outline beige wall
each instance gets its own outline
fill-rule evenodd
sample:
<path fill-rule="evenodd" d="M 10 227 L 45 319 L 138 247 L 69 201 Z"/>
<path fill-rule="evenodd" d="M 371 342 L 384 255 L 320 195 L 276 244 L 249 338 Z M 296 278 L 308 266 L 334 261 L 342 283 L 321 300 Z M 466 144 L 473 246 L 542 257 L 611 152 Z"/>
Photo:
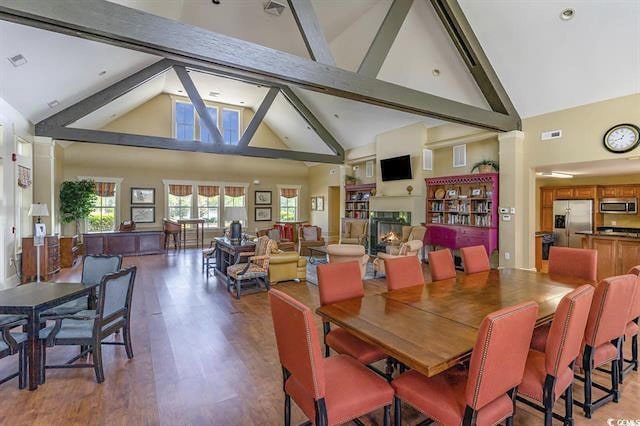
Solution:
<path fill-rule="evenodd" d="M 497 138 L 466 144 L 467 162 L 465 167 L 453 167 L 453 146 L 435 149 L 433 153 L 433 176 L 445 176 L 469 174 L 474 164 L 479 161 L 484 160 L 491 160 L 498 161 L 499 157 L 498 141 Z M 431 137 L 431 133 L 428 135 Z"/>
<path fill-rule="evenodd" d="M 343 166 L 335 165 L 319 164 L 309 168 L 309 197 L 323 196 L 325 200 L 325 207 L 324 211 L 310 211 L 310 223 L 321 227 L 324 235 L 329 237 L 329 216 L 331 209 L 336 206 L 329 206 L 329 186 L 337 186 L 341 188 L 341 194 L 344 195 L 343 186 L 343 172 L 341 173 Z M 341 217 L 343 211 L 342 206 L 338 206 L 341 212 Z"/>
<path fill-rule="evenodd" d="M 372 183 L 376 183 L 377 176 L 376 169 L 377 171 L 375 158 L 368 161 L 373 161 L 373 174 L 370 178 L 366 176 L 366 165 L 367 161 L 362 161 L 355 162 L 351 164 L 351 171 L 348 173 L 356 179 L 357 183 L 368 184 Z"/>

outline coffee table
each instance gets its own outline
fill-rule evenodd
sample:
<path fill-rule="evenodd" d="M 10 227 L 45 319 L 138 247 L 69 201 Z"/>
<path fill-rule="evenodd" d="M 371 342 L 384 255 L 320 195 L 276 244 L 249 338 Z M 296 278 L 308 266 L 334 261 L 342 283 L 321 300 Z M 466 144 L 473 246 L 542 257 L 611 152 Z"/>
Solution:
<path fill-rule="evenodd" d="M 325 246 L 317 246 L 315 247 L 308 247 L 309 253 L 308 261 L 310 264 L 323 263 L 327 263 L 326 259 L 327 251 L 327 247 Z M 314 257 L 314 255 L 318 255 L 323 256 L 325 260 L 323 261 Z"/>

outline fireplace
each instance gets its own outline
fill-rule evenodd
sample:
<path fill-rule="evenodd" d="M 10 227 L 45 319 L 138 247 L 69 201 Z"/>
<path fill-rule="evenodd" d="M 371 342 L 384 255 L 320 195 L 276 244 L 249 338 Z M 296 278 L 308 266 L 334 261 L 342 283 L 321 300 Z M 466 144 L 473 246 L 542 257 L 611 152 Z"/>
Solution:
<path fill-rule="evenodd" d="M 379 252 L 384 252 L 387 245 L 391 244 L 394 239 L 401 239 L 402 235 L 402 227 L 407 226 L 411 224 L 411 212 L 402 212 L 372 211 L 370 217 L 370 234 L 369 255 L 375 255 Z"/>

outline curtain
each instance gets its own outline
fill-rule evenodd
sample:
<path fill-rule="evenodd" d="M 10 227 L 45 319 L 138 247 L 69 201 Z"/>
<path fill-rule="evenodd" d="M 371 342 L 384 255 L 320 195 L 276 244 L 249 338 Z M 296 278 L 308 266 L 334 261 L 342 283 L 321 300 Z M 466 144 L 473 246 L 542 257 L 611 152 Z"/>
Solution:
<path fill-rule="evenodd" d="M 298 196 L 298 189 L 294 188 L 281 188 L 281 193 L 280 195 L 285 198 L 294 198 Z"/>
<path fill-rule="evenodd" d="M 245 194 L 245 187 L 237 187 L 225 186 L 225 195 L 227 195 L 233 197 L 237 197 L 244 196 Z"/>
<path fill-rule="evenodd" d="M 96 194 L 101 197 L 111 197 L 115 195 L 115 185 L 117 185 L 113 182 L 95 182 L 95 184 Z"/>
<path fill-rule="evenodd" d="M 200 196 L 207 197 L 211 197 L 218 196 L 219 194 L 219 187 L 217 186 L 198 186 L 198 193 Z"/>
<path fill-rule="evenodd" d="M 176 185 L 170 184 L 169 187 L 169 194 L 176 196 L 187 196 L 192 194 L 192 185 Z"/>

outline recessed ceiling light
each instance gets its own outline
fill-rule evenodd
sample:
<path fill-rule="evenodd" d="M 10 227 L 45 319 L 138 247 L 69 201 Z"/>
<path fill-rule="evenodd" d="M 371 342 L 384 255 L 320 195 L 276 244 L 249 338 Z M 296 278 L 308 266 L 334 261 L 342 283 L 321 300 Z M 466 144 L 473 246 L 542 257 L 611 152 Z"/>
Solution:
<path fill-rule="evenodd" d="M 561 19 L 567 21 L 571 19 L 575 16 L 575 10 L 572 8 L 567 8 L 561 11 L 560 17 Z"/>
<path fill-rule="evenodd" d="M 57 100 L 53 100 L 49 102 L 48 101 L 48 105 L 50 108 L 54 108 L 59 105 L 60 105 L 59 101 Z"/>
<path fill-rule="evenodd" d="M 23 65 L 27 63 L 27 61 L 25 57 L 21 54 L 17 54 L 15 55 L 8 58 L 8 59 L 14 67 L 18 67 Z"/>
<path fill-rule="evenodd" d="M 179 93 L 183 93 L 183 90 L 179 89 L 176 91 Z"/>
<path fill-rule="evenodd" d="M 240 104 L 245 104 L 245 102 L 244 101 L 240 101 Z"/>
<path fill-rule="evenodd" d="M 100 76 L 104 76 L 107 72 L 106 70 L 101 70 L 103 71 L 100 71 L 98 75 Z"/>
<path fill-rule="evenodd" d="M 334 114 L 334 117 L 339 119 L 340 118 L 338 114 L 336 114 L 338 113 Z"/>
<path fill-rule="evenodd" d="M 289 139 L 288 136 L 284 136 L 284 139 L 287 140 Z"/>
<path fill-rule="evenodd" d="M 311 127 L 309 126 L 306 127 L 308 128 L 306 129 L 311 130 Z"/>
<path fill-rule="evenodd" d="M 220 93 L 216 91 L 210 91 L 209 94 L 209 96 L 214 97 L 216 97 L 220 95 Z"/>
<path fill-rule="evenodd" d="M 439 69 L 436 68 L 432 70 L 432 75 L 436 77 L 440 75 L 440 73 L 441 73 Z"/>
<path fill-rule="evenodd" d="M 113 114 L 112 113 L 111 118 L 115 118 L 117 115 L 118 114 Z"/>

